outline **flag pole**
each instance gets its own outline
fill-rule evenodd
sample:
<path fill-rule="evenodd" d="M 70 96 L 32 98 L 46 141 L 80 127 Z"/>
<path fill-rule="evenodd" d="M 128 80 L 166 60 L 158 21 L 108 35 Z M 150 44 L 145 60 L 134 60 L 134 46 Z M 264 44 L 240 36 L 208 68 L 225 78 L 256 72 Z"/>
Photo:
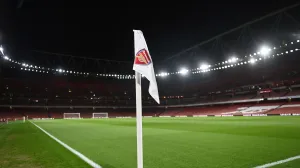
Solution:
<path fill-rule="evenodd" d="M 136 117 L 137 135 L 137 168 L 143 168 L 143 140 L 142 123 L 142 101 L 141 78 L 141 74 L 137 72 L 135 72 L 135 74 L 136 80 L 135 78 L 136 84 Z"/>

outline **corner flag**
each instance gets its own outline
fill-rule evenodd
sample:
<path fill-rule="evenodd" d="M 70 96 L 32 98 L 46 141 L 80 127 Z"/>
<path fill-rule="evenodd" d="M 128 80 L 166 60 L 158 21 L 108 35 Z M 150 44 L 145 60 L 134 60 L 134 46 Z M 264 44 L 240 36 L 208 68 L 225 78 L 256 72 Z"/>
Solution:
<path fill-rule="evenodd" d="M 142 95 L 141 84 L 141 75 L 143 75 L 148 79 L 150 83 L 149 88 L 149 93 L 154 99 L 158 104 L 160 103 L 156 79 L 152 60 L 145 40 L 142 31 L 138 30 L 133 30 L 134 32 L 134 36 L 135 56 L 134 61 L 133 70 L 135 70 L 136 90 L 136 115 L 137 137 L 137 168 L 143 168 L 143 142 L 142 121 L 142 98 L 141 93 Z"/>
<path fill-rule="evenodd" d="M 158 91 L 157 84 L 155 76 L 155 74 L 153 66 L 153 62 L 150 55 L 145 39 L 143 35 L 142 31 L 138 30 L 134 30 L 135 53 L 135 57 L 133 69 L 134 70 L 139 73 L 143 75 L 148 79 L 150 83 L 149 88 L 149 93 L 158 104 L 160 104 L 159 96 Z"/>

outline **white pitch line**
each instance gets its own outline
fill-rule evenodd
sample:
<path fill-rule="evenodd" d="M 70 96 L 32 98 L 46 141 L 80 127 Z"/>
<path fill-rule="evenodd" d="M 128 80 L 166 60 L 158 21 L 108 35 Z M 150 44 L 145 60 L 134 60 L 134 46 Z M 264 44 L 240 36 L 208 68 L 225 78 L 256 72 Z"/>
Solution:
<path fill-rule="evenodd" d="M 28 120 L 28 121 L 34 125 L 50 137 L 56 141 L 71 152 L 80 158 L 94 168 L 102 168 L 102 167 L 88 158 L 79 152 L 69 146 L 52 135 L 34 123 Z"/>
<path fill-rule="evenodd" d="M 266 168 L 270 167 L 284 163 L 298 159 L 300 159 L 300 155 L 292 157 L 282 160 L 281 160 L 274 162 L 263 165 L 257 166 L 253 168 Z"/>

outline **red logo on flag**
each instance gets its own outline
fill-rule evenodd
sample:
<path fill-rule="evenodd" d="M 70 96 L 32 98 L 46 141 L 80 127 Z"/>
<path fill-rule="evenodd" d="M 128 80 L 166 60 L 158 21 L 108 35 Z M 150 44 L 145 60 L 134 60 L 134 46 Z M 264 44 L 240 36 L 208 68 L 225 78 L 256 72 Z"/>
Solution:
<path fill-rule="evenodd" d="M 146 49 L 141 49 L 143 50 L 138 51 L 135 57 L 135 62 L 133 63 L 137 64 L 148 65 L 152 62 L 148 52 Z"/>

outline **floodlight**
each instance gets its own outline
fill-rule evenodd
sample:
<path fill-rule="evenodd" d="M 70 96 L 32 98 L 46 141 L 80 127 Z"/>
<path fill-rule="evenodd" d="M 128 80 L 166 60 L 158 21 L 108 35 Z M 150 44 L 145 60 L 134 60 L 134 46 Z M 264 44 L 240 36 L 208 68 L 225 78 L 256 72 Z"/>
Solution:
<path fill-rule="evenodd" d="M 200 66 L 201 71 L 202 70 L 207 70 L 210 66 L 211 65 L 203 64 Z"/>
<path fill-rule="evenodd" d="M 252 58 L 248 61 L 252 64 L 256 62 L 257 61 L 253 58 Z"/>
<path fill-rule="evenodd" d="M 4 55 L 3 51 L 4 51 L 3 47 L 1 45 L 0 50 L 2 54 L 3 55 Z"/>
<path fill-rule="evenodd" d="M 262 56 L 266 56 L 270 54 L 271 49 L 269 47 L 265 46 L 263 46 L 262 48 L 261 46 L 260 52 Z"/>
<path fill-rule="evenodd" d="M 230 63 L 235 63 L 238 59 L 239 58 L 233 57 L 227 61 Z"/>
<path fill-rule="evenodd" d="M 180 74 L 185 75 L 189 72 L 188 71 L 186 68 L 181 68 L 181 70 L 179 72 Z"/>
<path fill-rule="evenodd" d="M 168 75 L 169 74 L 165 72 L 161 72 L 163 73 L 160 73 L 160 76 L 164 77 Z"/>

